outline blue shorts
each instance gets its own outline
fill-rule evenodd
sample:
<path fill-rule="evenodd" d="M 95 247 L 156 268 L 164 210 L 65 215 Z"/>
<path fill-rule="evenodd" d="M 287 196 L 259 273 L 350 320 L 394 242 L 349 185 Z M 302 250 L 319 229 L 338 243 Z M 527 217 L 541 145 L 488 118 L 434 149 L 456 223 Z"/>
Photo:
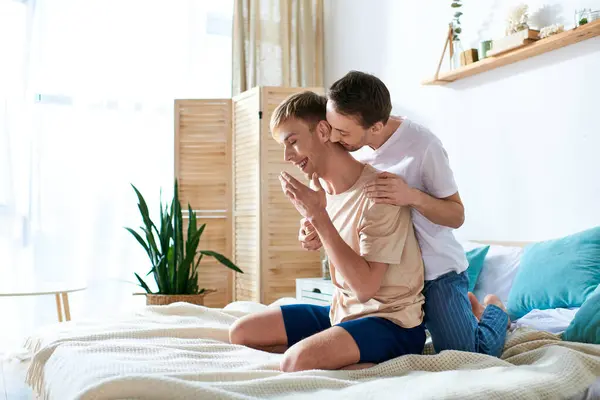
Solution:
<path fill-rule="evenodd" d="M 380 363 L 407 354 L 422 354 L 426 340 L 425 329 L 423 324 L 413 328 L 402 328 L 389 320 L 378 317 L 364 317 L 354 320 L 346 321 L 336 325 L 343 328 L 352 336 L 360 351 L 360 363 Z M 332 327 L 329 316 L 330 307 L 302 304 L 280 306 L 281 308 L 289 347 L 302 340 Z"/>

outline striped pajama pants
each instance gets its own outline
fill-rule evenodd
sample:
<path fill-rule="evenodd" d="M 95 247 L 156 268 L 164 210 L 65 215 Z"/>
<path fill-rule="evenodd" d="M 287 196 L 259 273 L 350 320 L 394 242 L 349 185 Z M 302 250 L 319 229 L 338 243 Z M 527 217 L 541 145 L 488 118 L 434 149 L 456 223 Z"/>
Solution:
<path fill-rule="evenodd" d="M 507 332 L 508 316 L 503 310 L 494 305 L 487 306 L 480 321 L 475 318 L 467 295 L 469 282 L 466 273 L 450 272 L 431 281 L 426 281 L 424 288 L 425 303 L 424 307 L 426 328 L 429 330 L 435 350 L 439 353 L 444 350 L 455 350 L 479 353 L 499 357 L 503 350 Z"/>

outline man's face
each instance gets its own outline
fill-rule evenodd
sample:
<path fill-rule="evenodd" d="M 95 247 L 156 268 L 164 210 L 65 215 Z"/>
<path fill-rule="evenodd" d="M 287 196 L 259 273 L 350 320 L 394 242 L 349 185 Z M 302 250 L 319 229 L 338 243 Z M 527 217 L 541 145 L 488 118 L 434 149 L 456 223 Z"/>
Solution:
<path fill-rule="evenodd" d="M 355 151 L 366 145 L 368 130 L 366 129 L 353 118 L 339 113 L 335 109 L 334 103 L 328 100 L 326 118 L 332 129 L 330 139 L 331 142 L 338 142 L 347 150 L 351 152 Z"/>
<path fill-rule="evenodd" d="M 277 127 L 273 133 L 277 141 L 284 146 L 284 157 L 285 161 L 292 163 L 309 177 L 317 170 L 320 163 L 323 158 L 323 153 L 325 150 L 325 143 L 321 140 L 317 131 L 318 127 L 312 133 L 308 124 L 302 120 L 294 119 L 289 119 Z"/>

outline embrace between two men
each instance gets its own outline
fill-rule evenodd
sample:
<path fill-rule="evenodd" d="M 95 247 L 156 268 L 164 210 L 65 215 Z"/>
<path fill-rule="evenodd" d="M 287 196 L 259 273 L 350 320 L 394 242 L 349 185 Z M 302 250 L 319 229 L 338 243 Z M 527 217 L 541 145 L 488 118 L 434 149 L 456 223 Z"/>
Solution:
<path fill-rule="evenodd" d="M 283 146 L 285 160 L 300 168 L 311 180 L 310 188 L 284 172 L 280 177 L 283 191 L 302 216 L 299 239 L 306 250 L 316 250 L 323 247 L 329 258 L 331 277 L 335 289 L 331 307 L 297 304 L 270 308 L 266 311 L 241 318 L 230 329 L 230 342 L 270 352 L 284 353 L 280 368 L 287 372 L 315 369 L 353 369 L 366 368 L 405 354 L 422 354 L 426 338 L 425 329 L 429 330 L 436 351 L 459 350 L 499 356 L 503 348 L 509 321 L 504 306 L 496 296 L 489 295 L 481 305 L 468 289 L 467 262 L 463 248 L 454 237 L 452 230 L 461 226 L 464 220 L 464 210 L 447 156 L 440 140 L 427 129 L 408 119 L 390 115 L 392 107 L 389 91 L 378 77 L 353 70 L 332 85 L 326 98 L 309 91 L 293 95 L 278 106 L 271 118 L 271 131 L 275 140 Z"/>

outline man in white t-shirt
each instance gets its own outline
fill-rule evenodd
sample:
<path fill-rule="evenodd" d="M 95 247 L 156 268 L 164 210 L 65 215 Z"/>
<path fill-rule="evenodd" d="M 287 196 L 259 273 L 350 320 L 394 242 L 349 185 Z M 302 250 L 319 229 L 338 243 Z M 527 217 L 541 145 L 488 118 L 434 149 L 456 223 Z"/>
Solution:
<path fill-rule="evenodd" d="M 352 71 L 332 85 L 328 94 L 327 119 L 332 128 L 331 141 L 341 143 L 359 161 L 367 163 L 384 172 L 366 188 L 367 193 L 375 202 L 411 207 L 413 220 L 425 267 L 425 324 L 431 335 L 436 351 L 449 350 L 467 351 L 499 356 L 503 349 L 509 319 L 504 306 L 496 296 L 488 296 L 482 305 L 468 292 L 467 261 L 463 248 L 454 237 L 453 230 L 461 226 L 464 220 L 464 209 L 447 155 L 440 140 L 426 128 L 408 119 L 390 116 L 392 106 L 389 92 L 383 82 L 376 77 L 362 72 Z M 321 243 L 316 235 L 303 235 L 312 230 L 301 227 L 300 238 L 305 249 L 318 249 Z"/>

